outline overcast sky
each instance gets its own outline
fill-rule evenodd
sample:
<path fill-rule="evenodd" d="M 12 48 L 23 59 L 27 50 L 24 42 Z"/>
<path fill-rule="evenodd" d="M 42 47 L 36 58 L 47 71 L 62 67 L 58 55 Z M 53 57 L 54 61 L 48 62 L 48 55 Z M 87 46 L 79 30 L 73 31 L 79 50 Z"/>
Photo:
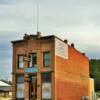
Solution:
<path fill-rule="evenodd" d="M 54 34 L 58 36 L 63 39 L 68 39 L 69 43 L 74 43 L 76 48 L 82 52 L 85 52 L 88 57 L 91 58 L 95 58 L 99 59 L 100 57 L 100 0 L 37 0 L 0 0 L 0 78 L 4 77 L 6 79 L 11 76 L 12 58 L 12 50 L 10 41 L 20 39 L 22 38 L 24 33 L 32 34 L 36 34 L 37 26 L 37 9 L 36 11 L 37 5 L 37 1 L 39 4 L 39 31 L 43 33 L 42 35 L 49 35 Z"/>

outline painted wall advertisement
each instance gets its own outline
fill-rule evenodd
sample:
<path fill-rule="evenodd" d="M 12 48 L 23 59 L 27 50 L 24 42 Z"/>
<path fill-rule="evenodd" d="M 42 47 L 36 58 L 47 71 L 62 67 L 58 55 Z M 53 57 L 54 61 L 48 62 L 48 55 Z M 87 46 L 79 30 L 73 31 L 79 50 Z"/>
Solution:
<path fill-rule="evenodd" d="M 51 83 L 43 83 L 42 86 L 42 99 L 51 99 Z"/>
<path fill-rule="evenodd" d="M 24 98 L 24 84 L 17 84 L 17 95 L 16 93 L 17 98 Z"/>
<path fill-rule="evenodd" d="M 63 58 L 68 59 L 68 44 L 67 44 L 60 40 L 56 38 L 55 41 L 55 55 L 56 55 Z"/>

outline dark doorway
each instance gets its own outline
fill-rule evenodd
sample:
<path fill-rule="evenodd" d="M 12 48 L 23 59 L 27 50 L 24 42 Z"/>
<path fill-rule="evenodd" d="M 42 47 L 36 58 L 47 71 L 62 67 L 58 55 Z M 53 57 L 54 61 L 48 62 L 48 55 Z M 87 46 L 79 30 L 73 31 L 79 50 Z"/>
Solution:
<path fill-rule="evenodd" d="M 37 75 L 31 75 L 30 78 L 30 100 L 37 100 Z"/>

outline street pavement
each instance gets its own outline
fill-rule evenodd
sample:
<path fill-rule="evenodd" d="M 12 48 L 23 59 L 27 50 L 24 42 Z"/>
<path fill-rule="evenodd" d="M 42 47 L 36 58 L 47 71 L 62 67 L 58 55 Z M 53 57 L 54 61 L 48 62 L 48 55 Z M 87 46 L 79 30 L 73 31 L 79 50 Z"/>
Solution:
<path fill-rule="evenodd" d="M 11 98 L 0 98 L 0 100 L 11 100 Z"/>
<path fill-rule="evenodd" d="M 99 100 L 100 100 L 100 98 L 96 99 Z"/>

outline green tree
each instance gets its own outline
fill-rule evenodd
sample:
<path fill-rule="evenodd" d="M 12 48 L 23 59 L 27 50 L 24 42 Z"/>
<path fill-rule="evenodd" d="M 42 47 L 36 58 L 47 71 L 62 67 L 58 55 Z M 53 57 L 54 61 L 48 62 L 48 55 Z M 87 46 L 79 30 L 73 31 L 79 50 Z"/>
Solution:
<path fill-rule="evenodd" d="M 96 91 L 100 91 L 100 58 L 99 60 L 95 59 L 91 59 L 93 60 L 90 60 L 90 76 L 95 79 L 95 89 Z"/>

